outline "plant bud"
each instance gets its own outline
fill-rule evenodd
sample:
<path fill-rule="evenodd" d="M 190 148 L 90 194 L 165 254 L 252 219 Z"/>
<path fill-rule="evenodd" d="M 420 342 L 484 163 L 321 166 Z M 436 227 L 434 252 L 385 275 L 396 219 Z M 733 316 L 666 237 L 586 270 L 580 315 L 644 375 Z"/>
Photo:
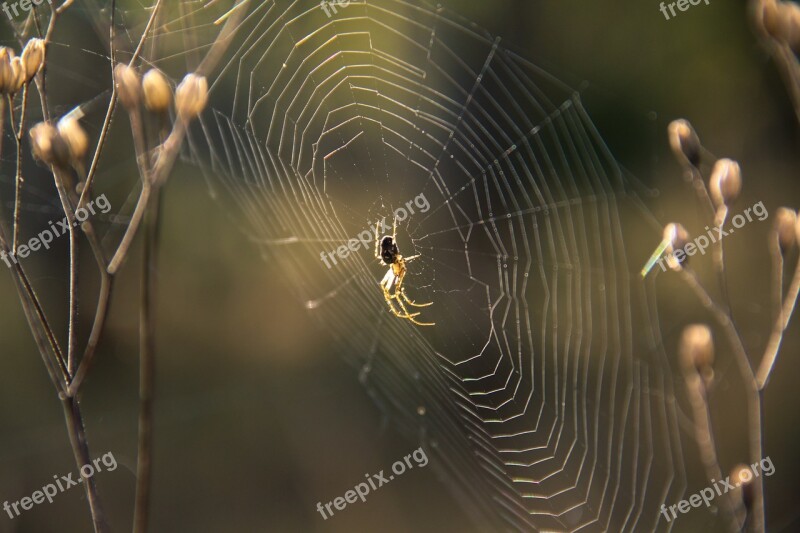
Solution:
<path fill-rule="evenodd" d="M 148 71 L 144 76 L 142 81 L 145 105 L 148 110 L 157 113 L 164 113 L 168 110 L 172 100 L 172 93 L 170 85 L 164 76 L 159 70 L 154 68 Z"/>
<path fill-rule="evenodd" d="M 134 68 L 120 62 L 114 69 L 114 75 L 115 85 L 120 103 L 129 111 L 137 107 L 141 100 L 141 82 L 138 74 Z"/>
<path fill-rule="evenodd" d="M 798 216 L 797 219 L 795 226 L 795 234 L 796 242 L 800 243 L 800 216 Z"/>
<path fill-rule="evenodd" d="M 89 145 L 89 140 L 87 135 L 79 123 L 77 119 L 68 116 L 63 118 L 59 121 L 57 126 L 58 132 L 68 148 L 73 165 L 81 162 L 88 151 Z"/>
<path fill-rule="evenodd" d="M 37 38 L 32 38 L 27 43 L 22 53 L 22 59 L 25 69 L 25 81 L 30 82 L 40 69 L 43 64 L 45 56 L 45 44 L 44 40 Z"/>
<path fill-rule="evenodd" d="M 667 260 L 668 265 L 674 270 L 678 270 L 681 264 L 685 262 L 687 257 L 684 253 L 684 249 L 689 242 L 689 235 L 685 228 L 681 225 L 676 223 L 670 223 L 665 226 L 662 239 L 668 243 L 666 251 L 668 253 Z"/>
<path fill-rule="evenodd" d="M 715 164 L 712 170 L 710 181 L 710 190 L 712 199 L 717 208 L 724 206 L 729 206 L 734 202 L 741 192 L 742 181 L 740 168 L 737 162 L 729 159 L 720 159 Z"/>
<path fill-rule="evenodd" d="M 781 37 L 792 49 L 796 53 L 800 53 L 800 5 L 793 2 L 781 2 Z"/>
<path fill-rule="evenodd" d="M 793 247 L 797 241 L 797 236 L 796 232 L 797 226 L 797 216 L 796 211 L 785 207 L 782 207 L 777 210 L 775 217 L 775 230 L 780 248 L 781 252 L 784 253 Z"/>
<path fill-rule="evenodd" d="M 21 57 L 14 57 L 11 61 L 12 78 L 9 84 L 9 94 L 15 95 L 21 90 L 25 83 L 25 70 Z"/>
<path fill-rule="evenodd" d="M 762 0 L 760 8 L 761 10 L 761 24 L 767 34 L 775 38 L 779 33 L 780 20 L 779 9 L 776 0 Z"/>
<path fill-rule="evenodd" d="M 742 501 L 745 507 L 749 511 L 751 508 L 753 497 L 753 482 L 754 474 L 752 469 L 748 466 L 744 464 L 738 464 L 732 469 L 730 477 L 730 483 L 735 487 L 734 491 L 734 495 L 741 490 Z"/>
<path fill-rule="evenodd" d="M 714 362 L 714 344 L 712 334 L 710 328 L 703 324 L 693 324 L 685 327 L 680 340 L 679 349 L 680 362 L 684 370 L 696 370 L 703 378 L 707 385 L 713 376 L 713 371 L 712 366 Z"/>
<path fill-rule="evenodd" d="M 0 47 L 0 93 L 9 95 L 10 91 L 9 89 L 14 78 L 14 75 L 11 63 L 15 55 L 12 49 L 5 47 Z"/>
<path fill-rule="evenodd" d="M 48 165 L 66 166 L 69 160 L 70 155 L 68 146 L 55 127 L 48 123 L 39 123 L 30 129 L 29 133 L 31 141 L 32 149 L 34 158 Z"/>
<path fill-rule="evenodd" d="M 195 118 L 202 112 L 206 105 L 208 100 L 208 88 L 207 81 L 205 77 L 191 73 L 186 75 L 178 87 L 175 95 L 177 113 L 180 118 L 187 122 Z"/>
<path fill-rule="evenodd" d="M 689 122 L 683 119 L 678 119 L 670 123 L 668 127 L 668 133 L 670 145 L 674 154 L 679 161 L 685 162 L 695 167 L 699 166 L 701 146 L 699 139 L 695 131 Z"/>

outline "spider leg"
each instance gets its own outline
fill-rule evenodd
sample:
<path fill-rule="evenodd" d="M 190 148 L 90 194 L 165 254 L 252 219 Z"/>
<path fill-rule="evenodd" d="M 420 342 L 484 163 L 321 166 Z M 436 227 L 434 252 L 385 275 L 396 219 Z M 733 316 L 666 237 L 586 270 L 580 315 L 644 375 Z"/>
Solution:
<path fill-rule="evenodd" d="M 421 323 L 413 319 L 421 314 L 420 312 L 410 313 L 400 298 L 399 300 L 397 293 L 391 296 L 397 304 L 401 310 L 403 314 L 399 315 L 401 318 L 405 318 L 419 325 L 426 325 Z"/>
<path fill-rule="evenodd" d="M 429 326 L 435 326 L 435 323 L 427 323 L 419 322 L 412 317 L 417 315 L 416 314 L 408 317 L 406 318 L 413 323 L 418 326 L 428 327 Z"/>
<path fill-rule="evenodd" d="M 395 299 L 399 307 L 404 311 L 407 316 L 403 317 L 411 321 L 413 323 L 419 326 L 434 326 L 436 323 L 425 323 L 415 320 L 414 317 L 419 316 L 419 312 L 410 314 L 403 301 L 404 300 L 414 307 L 426 307 L 433 304 L 429 303 L 420 305 L 415 303 L 408 298 L 403 289 L 402 283 L 405 273 L 404 273 L 397 277 L 394 294 L 390 296 Z"/>
<path fill-rule="evenodd" d="M 406 314 L 403 318 L 407 319 L 413 323 L 419 326 L 432 326 L 436 323 L 423 323 L 416 320 L 414 318 L 420 315 L 419 311 L 418 313 L 409 314 L 405 306 L 400 299 L 396 300 L 400 307 L 404 310 Z"/>
<path fill-rule="evenodd" d="M 421 313 L 410 314 L 404 306 L 401 301 L 397 299 L 395 295 L 390 294 L 388 289 L 384 285 L 383 290 L 385 299 L 390 310 L 396 317 L 401 318 L 412 320 L 412 319 Z M 397 309 L 392 301 L 393 299 L 397 304 Z"/>
<path fill-rule="evenodd" d="M 405 302 L 414 307 L 427 307 L 433 304 L 433 302 L 422 304 L 417 304 L 406 295 L 405 290 L 403 286 L 403 281 L 405 276 L 405 272 L 397 278 L 395 289 L 395 297 L 400 296 Z"/>
<path fill-rule="evenodd" d="M 423 304 L 418 304 L 409 298 L 403 289 L 402 289 L 398 291 L 398 292 L 402 298 L 408 304 L 414 307 L 422 308 L 423 307 L 428 307 L 434 304 L 431 302 Z"/>

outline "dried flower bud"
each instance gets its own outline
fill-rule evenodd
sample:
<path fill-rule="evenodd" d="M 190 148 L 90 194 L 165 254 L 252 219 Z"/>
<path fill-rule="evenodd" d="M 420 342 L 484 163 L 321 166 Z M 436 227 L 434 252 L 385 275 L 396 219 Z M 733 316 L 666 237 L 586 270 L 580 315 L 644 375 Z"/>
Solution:
<path fill-rule="evenodd" d="M 689 122 L 683 119 L 678 119 L 670 123 L 668 127 L 668 133 L 670 145 L 675 155 L 679 161 L 684 162 L 696 167 L 700 164 L 700 160 L 701 144 L 695 131 Z"/>
<path fill-rule="evenodd" d="M 681 225 L 676 223 L 670 223 L 665 226 L 663 234 L 663 240 L 668 243 L 666 248 L 668 265 L 674 270 L 680 269 L 681 264 L 688 260 L 684 250 L 689 242 L 689 235 L 685 228 Z"/>
<path fill-rule="evenodd" d="M 157 113 L 164 113 L 168 110 L 172 100 L 172 91 L 169 82 L 159 70 L 154 68 L 148 71 L 143 78 L 142 84 L 143 88 L 145 105 L 148 110 Z"/>
<path fill-rule="evenodd" d="M 796 53 L 800 53 L 800 5 L 793 2 L 782 2 L 781 15 L 781 20 L 782 38 Z"/>
<path fill-rule="evenodd" d="M 21 90 L 25 83 L 25 70 L 21 57 L 14 57 L 11 61 L 12 78 L 11 79 L 8 86 L 9 94 L 16 94 Z"/>
<path fill-rule="evenodd" d="M 795 226 L 795 237 L 797 242 L 800 243 L 800 216 L 798 216 L 797 219 Z"/>
<path fill-rule="evenodd" d="M 684 328 L 680 341 L 679 350 L 680 362 L 685 371 L 687 370 L 692 371 L 696 370 L 703 378 L 707 385 L 713 377 L 713 371 L 712 366 L 714 362 L 714 344 L 711 331 L 708 326 L 701 324 L 693 324 Z"/>
<path fill-rule="evenodd" d="M 11 64 L 15 55 L 12 49 L 5 47 L 0 47 L 0 93 L 5 94 L 10 94 L 10 87 L 14 78 L 14 73 Z"/>
<path fill-rule="evenodd" d="M 29 132 L 34 158 L 48 165 L 66 166 L 69 160 L 69 148 L 55 127 L 48 123 L 40 123 L 31 128 Z"/>
<path fill-rule="evenodd" d="M 129 111 L 137 107 L 141 100 L 141 81 L 138 74 L 134 68 L 120 62 L 114 69 L 114 75 L 115 85 L 120 103 Z"/>
<path fill-rule="evenodd" d="M 87 135 L 79 123 L 77 119 L 67 116 L 59 121 L 57 126 L 58 132 L 68 148 L 72 164 L 78 164 L 82 161 L 88 151 L 89 145 L 89 140 Z"/>
<path fill-rule="evenodd" d="M 32 38 L 27 43 L 22 53 L 22 59 L 25 69 L 25 81 L 30 82 L 43 65 L 45 56 L 45 44 L 44 40 L 37 38 Z"/>
<path fill-rule="evenodd" d="M 775 217 L 775 230 L 780 248 L 781 252 L 784 253 L 795 245 L 797 241 L 797 212 L 786 207 L 782 207 L 777 210 Z"/>
<path fill-rule="evenodd" d="M 730 482 L 734 487 L 734 491 L 733 495 L 735 498 L 740 489 L 741 491 L 742 503 L 749 512 L 753 499 L 753 483 L 754 473 L 750 466 L 743 464 L 738 464 L 732 469 L 730 477 Z"/>
<path fill-rule="evenodd" d="M 720 159 L 715 164 L 712 170 L 710 181 L 710 190 L 712 199 L 717 207 L 730 206 L 737 198 L 741 191 L 742 184 L 741 171 L 737 162 L 729 159 Z"/>
<path fill-rule="evenodd" d="M 195 118 L 202 112 L 206 105 L 208 100 L 208 88 L 207 81 L 205 77 L 191 73 L 186 75 L 178 87 L 175 95 L 177 113 L 180 118 L 187 122 Z"/>
<path fill-rule="evenodd" d="M 780 23 L 779 22 L 780 18 L 779 11 L 776 0 L 761 0 L 761 6 L 760 21 L 763 28 L 768 35 L 774 37 L 778 36 Z"/>

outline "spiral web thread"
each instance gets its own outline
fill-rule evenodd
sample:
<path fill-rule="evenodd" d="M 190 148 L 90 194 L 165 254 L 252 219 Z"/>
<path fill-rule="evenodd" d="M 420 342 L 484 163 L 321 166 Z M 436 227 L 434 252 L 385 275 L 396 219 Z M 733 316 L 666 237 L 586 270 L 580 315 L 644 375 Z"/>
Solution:
<path fill-rule="evenodd" d="M 239 7 L 248 11 L 214 91 L 226 95 L 190 137 L 190 156 L 245 212 L 249 232 L 320 324 L 343 344 L 371 395 L 395 424 L 426 448 L 446 484 L 482 529 L 576 531 L 672 529 L 659 513 L 660 505 L 680 500 L 687 484 L 671 376 L 660 342 L 654 304 L 626 258 L 623 228 L 636 218 L 637 202 L 574 92 L 475 25 L 440 7 L 399 0 L 368 0 L 335 7 L 329 18 L 316 1 L 250 2 Z M 327 268 L 319 256 L 345 244 L 420 196 L 430 205 L 399 222 L 398 243 L 403 255 L 422 255 L 410 264 L 405 288 L 416 302 L 433 302 L 418 319 L 437 323 L 424 329 L 391 315 L 377 283 L 387 270 L 374 259 L 372 242 Z M 212 17 L 205 5 L 196 4 L 193 21 Z M 216 5 L 215 17 L 231 7 Z"/>

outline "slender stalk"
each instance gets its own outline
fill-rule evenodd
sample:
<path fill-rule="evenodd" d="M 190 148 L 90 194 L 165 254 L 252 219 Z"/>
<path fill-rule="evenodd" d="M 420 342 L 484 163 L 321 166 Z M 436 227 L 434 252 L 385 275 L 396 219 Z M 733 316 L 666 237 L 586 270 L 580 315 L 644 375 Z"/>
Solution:
<path fill-rule="evenodd" d="M 684 371 L 684 376 L 693 413 L 695 437 L 699 448 L 702 462 L 706 471 L 706 476 L 710 479 L 724 479 L 718 461 L 714 440 L 706 388 L 698 371 L 694 368 L 690 371 Z M 722 509 L 730 532 L 741 532 L 742 524 L 736 515 L 734 508 L 728 495 L 724 494 L 720 500 Z"/>
<path fill-rule="evenodd" d="M 761 398 L 759 388 L 748 357 L 737 331 L 729 315 L 711 298 L 694 273 L 687 268 L 682 268 L 680 272 L 683 279 L 690 287 L 706 309 L 710 311 L 724 331 L 733 351 L 735 360 L 740 372 L 746 394 L 750 463 L 754 464 L 762 459 L 762 443 Z M 749 521 L 751 530 L 757 533 L 764 532 L 763 479 L 759 475 L 753 479 L 753 501 Z"/>
<path fill-rule="evenodd" d="M 766 386 L 773 368 L 777 359 L 779 349 L 783 338 L 783 334 L 794 311 L 800 289 L 800 260 L 798 260 L 793 279 L 783 303 L 779 314 L 776 318 L 771 335 L 757 372 L 757 384 L 759 390 L 763 390 Z"/>
<path fill-rule="evenodd" d="M 76 397 L 61 397 L 64 411 L 68 433 L 78 468 L 91 463 L 91 458 L 89 452 L 82 415 Z M 95 477 L 83 477 L 83 482 L 92 517 L 95 533 L 106 533 L 109 529 L 97 490 Z"/>
<path fill-rule="evenodd" d="M 780 244 L 780 237 L 777 231 L 772 234 L 772 237 L 769 242 L 770 255 L 772 260 L 773 272 L 772 279 L 773 283 L 772 290 L 773 320 L 779 320 L 782 312 L 783 299 L 784 269 L 784 259 Z"/>
<path fill-rule="evenodd" d="M 29 84 L 25 83 L 23 90 L 19 126 L 16 131 L 15 139 L 16 141 L 16 165 L 15 194 L 15 203 L 13 225 L 13 240 L 12 249 L 14 254 L 17 254 L 18 247 L 19 227 L 21 204 L 21 198 L 23 178 L 22 173 L 22 139 L 27 105 Z"/>
<path fill-rule="evenodd" d="M 68 376 L 71 378 L 74 374 L 76 363 L 75 355 L 77 343 L 78 283 L 78 259 L 77 222 L 65 184 L 68 178 L 66 172 L 56 166 L 52 166 L 51 170 L 53 174 L 56 188 L 62 204 L 62 208 L 68 222 L 69 256 L 69 309 L 68 332 L 67 363 Z"/>
<path fill-rule="evenodd" d="M 144 248 L 142 262 L 140 304 L 140 402 L 136 497 L 133 533 L 146 533 L 149 521 L 149 507 L 152 471 L 153 415 L 153 408 L 155 396 L 155 336 L 154 301 L 156 293 L 156 280 L 154 276 L 157 268 L 157 257 L 161 207 L 160 193 L 157 189 L 152 196 L 151 203 L 144 220 Z"/>

